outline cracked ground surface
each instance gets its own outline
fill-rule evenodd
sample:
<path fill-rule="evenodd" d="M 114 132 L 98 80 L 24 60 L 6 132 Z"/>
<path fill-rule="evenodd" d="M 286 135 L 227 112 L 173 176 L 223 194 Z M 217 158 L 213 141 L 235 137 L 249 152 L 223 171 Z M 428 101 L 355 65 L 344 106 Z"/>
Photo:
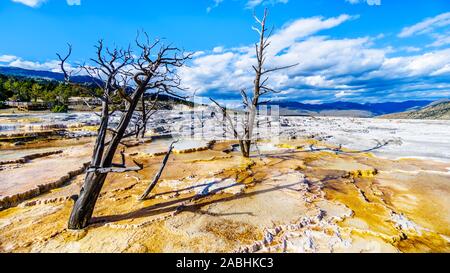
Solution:
<path fill-rule="evenodd" d="M 163 155 L 152 155 L 144 152 L 146 147 L 137 146 L 127 150 L 128 158 L 144 163 L 145 168 L 137 173 L 109 175 L 96 206 L 91 225 L 83 231 L 67 231 L 66 225 L 73 202 L 69 197 L 78 193 L 84 175 L 75 176 L 63 186 L 0 212 L 0 252 L 450 252 L 450 202 L 448 198 L 450 190 L 450 176 L 445 163 L 413 159 L 388 160 L 376 157 L 368 153 L 336 154 L 329 151 L 309 151 L 310 140 L 290 140 L 277 145 L 263 142 L 260 154 L 246 160 L 230 150 L 231 142 L 218 142 L 206 149 L 191 150 L 187 153 L 180 152 L 172 155 L 159 183 L 147 201 L 137 201 L 159 167 Z M 328 144 L 315 141 L 316 147 L 333 147 Z"/>

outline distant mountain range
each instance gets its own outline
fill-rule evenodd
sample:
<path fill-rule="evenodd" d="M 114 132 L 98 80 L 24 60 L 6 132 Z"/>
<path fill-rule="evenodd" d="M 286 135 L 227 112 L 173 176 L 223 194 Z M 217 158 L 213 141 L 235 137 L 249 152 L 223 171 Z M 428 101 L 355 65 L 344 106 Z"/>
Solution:
<path fill-rule="evenodd" d="M 422 119 L 445 120 L 450 120 L 450 100 L 442 100 L 434 102 L 423 108 L 415 110 L 381 116 L 381 118 L 394 119 Z"/>
<path fill-rule="evenodd" d="M 292 101 L 273 102 L 271 105 L 279 105 L 281 115 L 306 115 L 329 116 L 373 117 L 387 115 L 399 112 L 398 117 L 406 117 L 413 118 L 441 116 L 448 117 L 448 109 L 450 106 L 450 101 L 445 101 L 447 104 L 442 101 L 435 102 L 428 100 L 408 100 L 410 101 L 396 102 L 370 103 L 364 103 L 344 102 L 340 101 L 336 102 L 319 104 L 309 104 Z M 11 76 L 60 81 L 64 81 L 64 77 L 62 73 L 32 70 L 14 67 L 4 67 L 0 66 L 0 74 Z M 79 83 L 94 83 L 95 79 L 88 76 L 72 76 L 71 81 Z M 394 118 L 397 116 L 393 115 L 388 117 Z M 438 109 L 439 114 L 433 110 Z"/>
<path fill-rule="evenodd" d="M 382 115 L 419 109 L 432 103 L 432 101 L 426 100 L 409 100 L 411 101 L 397 102 L 369 103 L 364 103 L 364 104 L 349 102 L 344 102 L 340 101 L 336 102 L 319 104 L 307 104 L 298 102 L 286 101 L 270 103 L 273 105 L 278 105 L 280 108 L 280 115 L 308 115 L 331 116 L 341 116 L 364 117 L 372 117 Z"/>
<path fill-rule="evenodd" d="M 10 76 L 23 77 L 40 79 L 60 81 L 64 81 L 64 75 L 61 73 L 46 71 L 42 71 L 25 69 L 21 68 L 13 67 L 0 66 L 0 74 Z M 71 81 L 78 83 L 93 83 L 95 82 L 94 78 L 87 76 L 71 76 Z"/>

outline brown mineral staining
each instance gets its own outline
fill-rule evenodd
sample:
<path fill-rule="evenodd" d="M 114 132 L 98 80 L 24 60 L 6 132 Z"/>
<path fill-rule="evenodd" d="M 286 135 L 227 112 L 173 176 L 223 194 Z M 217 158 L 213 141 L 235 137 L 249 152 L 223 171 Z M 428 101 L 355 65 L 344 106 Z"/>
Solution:
<path fill-rule="evenodd" d="M 69 196 L 78 193 L 84 175 L 76 175 L 63 186 L 22 202 L 19 206 L 0 211 L 0 252 L 231 252 L 235 251 L 254 252 L 449 252 L 450 222 L 450 177 L 444 163 L 419 160 L 387 160 L 363 153 L 337 154 L 331 151 L 309 151 L 309 146 L 336 148 L 330 145 L 313 140 L 298 139 L 274 144 L 273 148 L 261 151 L 261 155 L 245 159 L 232 149 L 235 142 L 221 142 L 171 155 L 159 183 L 151 194 L 151 198 L 142 202 L 138 199 L 159 167 L 163 156 L 155 149 L 153 154 L 141 152 L 149 147 L 159 146 L 157 142 L 127 148 L 127 161 L 134 159 L 144 164 L 144 169 L 138 173 L 116 174 L 109 175 L 95 209 L 92 225 L 82 231 L 66 230 L 67 221 L 73 202 Z M 68 153 L 67 159 L 53 155 L 43 158 L 38 158 L 18 167 L 24 172 L 49 160 L 61 160 L 60 164 L 67 164 L 77 151 L 76 147 L 63 153 Z M 75 166 L 64 165 L 66 172 L 75 171 Z M 58 146 L 74 144 L 56 139 Z M 34 185 L 23 182 L 21 189 L 26 190 Z M 165 142 L 161 147 L 161 153 L 167 148 Z M 86 155 L 79 153 L 80 159 Z"/>
<path fill-rule="evenodd" d="M 347 176 L 347 177 L 360 178 L 372 178 L 376 176 L 378 172 L 376 169 L 370 169 L 366 170 L 358 170 L 350 171 Z"/>
<path fill-rule="evenodd" d="M 421 253 L 426 252 L 448 252 L 450 245 L 449 241 L 445 239 L 441 236 L 433 232 L 425 232 L 420 235 L 415 234 L 407 235 L 407 238 L 402 240 L 398 240 L 393 243 L 393 245 L 403 252 Z"/>
<path fill-rule="evenodd" d="M 228 220 L 221 220 L 223 221 L 208 222 L 205 227 L 205 231 L 210 232 L 217 236 L 229 241 L 233 242 L 248 243 L 258 240 L 262 238 L 262 233 L 255 228 L 255 227 L 245 223 L 240 222 L 236 222 Z"/>

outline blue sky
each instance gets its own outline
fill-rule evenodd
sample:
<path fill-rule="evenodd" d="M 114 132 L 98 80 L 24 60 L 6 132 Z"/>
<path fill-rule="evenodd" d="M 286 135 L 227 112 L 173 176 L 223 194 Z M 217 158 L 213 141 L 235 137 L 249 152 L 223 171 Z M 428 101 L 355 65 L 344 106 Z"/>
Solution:
<path fill-rule="evenodd" d="M 73 62 L 81 62 L 93 56 L 93 46 L 99 38 L 105 39 L 106 43 L 124 46 L 133 41 L 137 30 L 144 29 L 153 37 L 164 38 L 189 51 L 198 52 L 187 68 L 179 70 L 185 85 L 200 95 L 233 100 L 239 97 L 237 90 L 251 87 L 251 64 L 255 61 L 251 47 L 258 37 L 251 27 L 254 23 L 252 16 L 253 10 L 260 14 L 265 6 L 270 9 L 269 23 L 275 26 L 273 57 L 267 66 L 299 63 L 297 67 L 275 74 L 270 82 L 272 86 L 282 92 L 276 98 L 310 102 L 342 100 L 351 101 L 394 101 L 410 99 L 437 99 L 450 97 L 450 0 L 444 0 L 309 0 L 200 0 L 168 1 L 70 0 L 0 0 L 0 65 L 8 65 L 41 70 L 58 70 L 55 53 L 64 50 L 66 41 L 74 46 Z"/>

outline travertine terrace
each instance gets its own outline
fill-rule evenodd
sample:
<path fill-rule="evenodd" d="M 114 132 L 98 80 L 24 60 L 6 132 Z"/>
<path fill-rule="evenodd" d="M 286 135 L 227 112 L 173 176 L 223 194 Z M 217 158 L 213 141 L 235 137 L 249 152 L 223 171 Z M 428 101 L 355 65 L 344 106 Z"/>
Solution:
<path fill-rule="evenodd" d="M 363 136 L 374 131 L 377 139 L 397 137 L 397 141 L 375 150 L 376 154 L 363 151 L 371 148 L 371 137 L 366 138 L 366 147 L 352 147 L 350 137 L 338 152 L 338 139 L 346 131 L 318 131 L 312 118 L 290 119 L 291 125 L 284 129 L 285 135 L 277 141 L 261 139 L 251 159 L 243 159 L 236 150 L 233 141 L 207 141 L 181 140 L 170 159 L 159 184 L 151 194 L 151 199 L 142 202 L 137 200 L 157 171 L 170 139 L 149 139 L 143 142 L 132 141 L 126 150 L 127 160 L 133 159 L 144 164 L 144 169 L 136 173 L 110 174 L 95 209 L 93 223 L 83 231 L 70 231 L 65 227 L 73 202 L 71 196 L 78 193 L 83 177 L 82 171 L 76 172 L 88 160 L 91 138 L 83 137 L 76 141 L 72 138 L 39 140 L 16 147 L 6 143 L 2 150 L 6 156 L 14 148 L 22 157 L 38 148 L 58 152 L 31 159 L 3 164 L 0 173 L 2 186 L 0 194 L 18 197 L 0 212 L 0 251 L 7 252 L 341 252 L 450 252 L 450 204 L 448 198 L 450 191 L 449 162 L 444 150 L 427 157 L 418 150 L 402 150 L 401 145 L 415 145 L 404 124 L 398 126 L 399 137 L 373 127 L 380 127 L 378 120 L 366 119 L 348 121 L 349 130 L 361 130 Z M 49 182 L 52 186 L 28 196 L 20 194 Z M 431 122 L 431 126 L 444 136 L 448 125 Z M 320 124 L 339 124 L 340 119 L 322 118 Z M 286 129 L 297 128 L 295 136 Z M 66 178 L 58 184 L 51 184 L 62 177 Z M 393 151 L 401 151 L 397 157 L 391 155 Z M 450 145 L 440 138 L 444 146 Z M 15 159 L 9 154 L 8 161 Z M 54 166 L 47 169 L 42 166 Z"/>

